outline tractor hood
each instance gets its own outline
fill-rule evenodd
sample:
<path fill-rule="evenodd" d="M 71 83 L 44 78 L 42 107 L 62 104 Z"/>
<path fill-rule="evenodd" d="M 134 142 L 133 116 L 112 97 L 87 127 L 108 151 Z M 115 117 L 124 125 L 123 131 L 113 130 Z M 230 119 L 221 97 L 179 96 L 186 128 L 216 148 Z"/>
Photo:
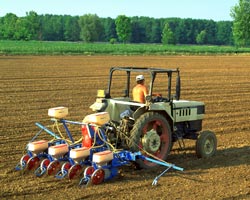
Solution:
<path fill-rule="evenodd" d="M 205 110 L 205 106 L 203 102 L 194 101 L 180 100 L 178 101 L 174 100 L 173 103 L 173 116 L 175 120 L 175 122 L 189 121 L 196 120 L 200 120 L 204 118 Z"/>

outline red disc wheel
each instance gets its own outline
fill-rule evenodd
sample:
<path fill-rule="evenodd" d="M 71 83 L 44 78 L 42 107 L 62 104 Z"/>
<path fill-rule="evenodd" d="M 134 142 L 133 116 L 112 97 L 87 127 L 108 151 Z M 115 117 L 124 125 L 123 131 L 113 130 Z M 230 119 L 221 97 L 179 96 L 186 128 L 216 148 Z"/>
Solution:
<path fill-rule="evenodd" d="M 49 166 L 48 164 L 47 173 L 49 175 L 55 175 L 60 169 L 60 162 L 57 160 L 50 162 Z"/>
<path fill-rule="evenodd" d="M 42 161 L 40 165 L 41 170 L 42 168 L 46 168 L 47 170 L 49 163 L 50 165 L 50 160 L 49 159 L 46 159 L 42 160 Z"/>
<path fill-rule="evenodd" d="M 33 156 L 35 157 L 32 157 L 28 160 L 27 165 L 27 169 L 30 170 L 36 169 L 40 164 L 40 160 L 37 156 Z"/>
<path fill-rule="evenodd" d="M 30 158 L 31 157 L 27 154 L 25 154 L 25 156 L 24 154 L 20 160 L 21 169 L 25 169 L 27 167 L 27 163 Z"/>
<path fill-rule="evenodd" d="M 77 177 L 81 174 L 82 170 L 82 166 L 79 164 L 74 164 L 76 165 L 71 166 L 69 170 L 68 176 L 70 180 L 75 178 L 76 177 Z"/>
<path fill-rule="evenodd" d="M 91 183 L 95 185 L 97 185 L 103 182 L 104 181 L 105 173 L 103 169 L 99 169 L 95 170 L 91 177 Z"/>
<path fill-rule="evenodd" d="M 86 168 L 84 172 L 84 177 L 89 176 L 91 176 L 94 172 L 95 170 L 93 166 L 90 166 Z"/>
<path fill-rule="evenodd" d="M 72 165 L 68 162 L 67 162 L 63 164 L 61 168 L 61 171 L 65 171 L 63 170 L 69 171 L 69 169 L 70 169 Z"/>

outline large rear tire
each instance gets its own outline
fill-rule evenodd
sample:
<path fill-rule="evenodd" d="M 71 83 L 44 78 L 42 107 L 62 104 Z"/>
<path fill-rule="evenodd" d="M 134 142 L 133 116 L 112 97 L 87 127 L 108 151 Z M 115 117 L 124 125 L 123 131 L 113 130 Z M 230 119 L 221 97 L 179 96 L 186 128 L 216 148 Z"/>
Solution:
<path fill-rule="evenodd" d="M 166 118 L 160 114 L 156 112 L 146 112 L 137 119 L 130 133 L 130 137 L 129 146 L 130 150 L 133 152 L 141 151 L 143 155 L 148 156 L 153 158 L 156 157 L 162 160 L 166 160 L 167 157 L 170 151 L 172 140 L 172 135 L 170 127 L 168 122 Z M 157 164 L 148 161 L 144 161 L 139 159 L 136 162 L 139 168 L 150 168 L 156 166 Z"/>

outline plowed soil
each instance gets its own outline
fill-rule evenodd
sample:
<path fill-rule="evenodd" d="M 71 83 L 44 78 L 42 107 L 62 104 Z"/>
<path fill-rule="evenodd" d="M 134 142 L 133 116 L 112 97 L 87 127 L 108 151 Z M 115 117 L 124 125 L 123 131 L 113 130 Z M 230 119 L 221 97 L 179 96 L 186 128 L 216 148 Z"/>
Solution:
<path fill-rule="evenodd" d="M 149 199 L 230 199 L 250 199 L 250 77 L 250 56 L 240 56 L 235 56 L 16 56 L 0 56 L 0 63 L 0 146 L 0 199 Z M 145 67 L 180 68 L 182 80 L 182 90 L 181 99 L 203 101 L 206 105 L 206 115 L 202 129 L 215 131 L 218 141 L 217 155 L 208 159 L 198 159 L 195 154 L 195 141 L 185 141 L 186 151 L 180 150 L 176 143 L 167 161 L 184 168 L 183 172 L 171 170 L 159 179 L 157 186 L 151 186 L 153 179 L 163 171 L 164 167 L 157 167 L 152 170 L 135 170 L 128 167 L 123 168 L 124 177 L 118 177 L 99 185 L 82 188 L 78 187 L 79 179 L 71 181 L 66 179 L 58 180 L 52 177 L 35 177 L 33 172 L 20 173 L 13 170 L 25 152 L 26 143 L 40 130 L 35 126 L 35 121 L 45 125 L 51 123 L 47 113 L 49 108 L 59 106 L 65 106 L 69 108 L 69 114 L 67 119 L 81 121 L 87 114 L 92 113 L 89 107 L 95 100 L 97 89 L 105 89 L 108 82 L 108 74 L 110 66 L 140 66 Z M 80 130 L 74 134 L 81 134 Z"/>

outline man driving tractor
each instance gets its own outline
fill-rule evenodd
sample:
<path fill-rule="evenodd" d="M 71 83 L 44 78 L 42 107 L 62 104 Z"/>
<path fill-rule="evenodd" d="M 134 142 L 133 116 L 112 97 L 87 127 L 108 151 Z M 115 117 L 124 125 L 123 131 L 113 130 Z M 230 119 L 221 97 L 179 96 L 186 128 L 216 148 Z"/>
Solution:
<path fill-rule="evenodd" d="M 133 89 L 132 93 L 133 95 L 133 100 L 141 103 L 145 103 L 145 98 L 148 93 L 148 89 L 147 88 L 144 84 L 145 83 L 145 79 L 143 75 L 138 75 L 137 77 L 136 75 L 136 80 L 137 84 Z"/>

